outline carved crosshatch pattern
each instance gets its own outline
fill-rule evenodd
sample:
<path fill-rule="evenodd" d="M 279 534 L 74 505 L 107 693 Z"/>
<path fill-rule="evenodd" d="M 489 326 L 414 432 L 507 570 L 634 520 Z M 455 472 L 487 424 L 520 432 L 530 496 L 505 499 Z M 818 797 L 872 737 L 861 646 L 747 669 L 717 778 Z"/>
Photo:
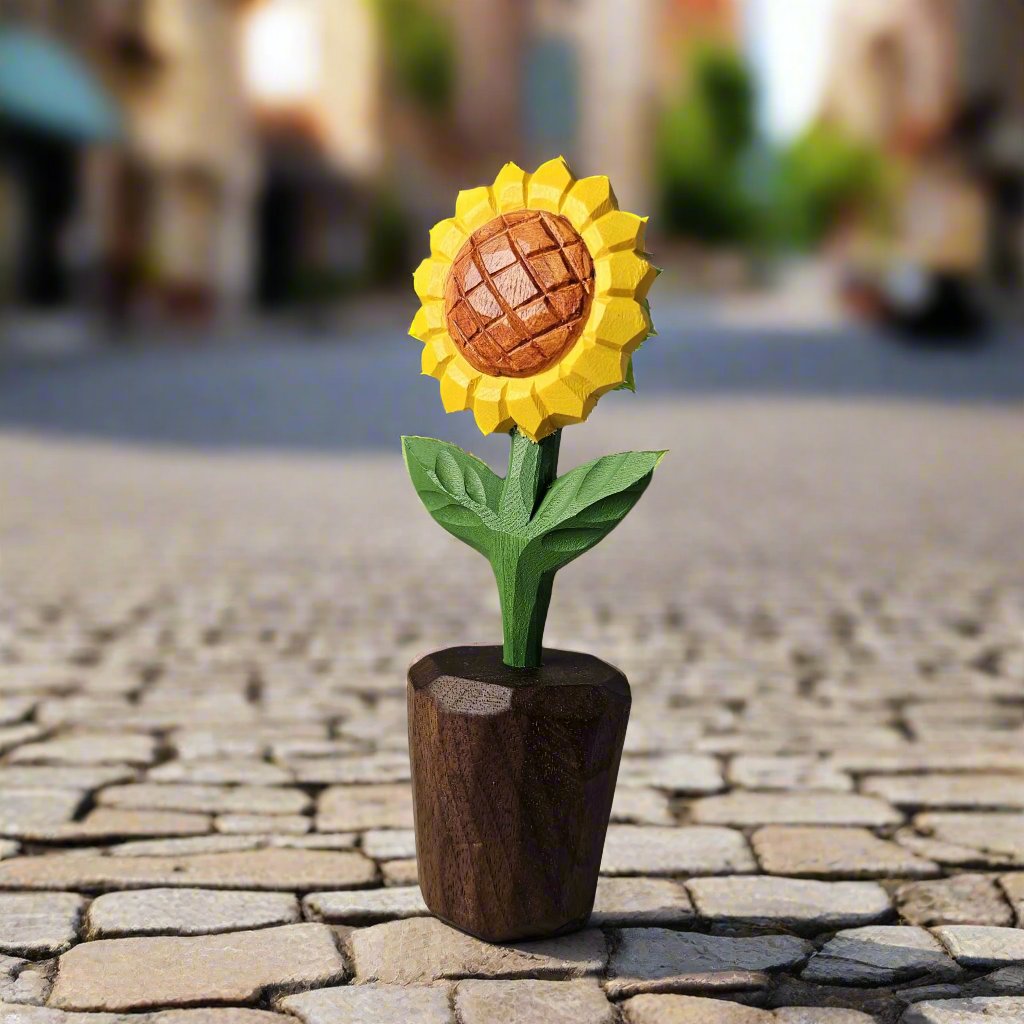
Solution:
<path fill-rule="evenodd" d="M 477 369 L 492 376 L 527 377 L 540 373 L 558 361 L 582 333 L 590 307 L 594 282 L 593 262 L 581 238 L 565 218 L 548 212 L 523 210 L 497 217 L 476 231 L 459 252 L 445 287 L 446 316 L 450 335 L 467 360 Z"/>

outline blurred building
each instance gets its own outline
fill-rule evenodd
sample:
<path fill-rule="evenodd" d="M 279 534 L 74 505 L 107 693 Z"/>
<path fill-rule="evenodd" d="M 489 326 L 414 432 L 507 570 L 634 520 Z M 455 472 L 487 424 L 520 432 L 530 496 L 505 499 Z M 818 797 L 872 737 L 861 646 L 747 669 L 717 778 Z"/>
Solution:
<path fill-rule="evenodd" d="M 239 307 L 247 298 L 251 276 L 252 203 L 258 181 L 257 152 L 242 90 L 236 20 L 238 4 L 220 0 L 85 0 L 71 4 L 50 0 L 6 0 L 0 7 L 3 23 L 82 61 L 82 75 L 91 74 L 116 107 L 120 121 L 118 138 L 91 138 L 87 132 L 9 116 L 4 118 L 4 166 L 23 221 L 8 233 L 13 270 L 13 300 L 47 304 L 86 294 L 118 318 L 129 314 L 131 305 L 143 303 L 184 316 L 205 315 L 216 308 Z M 32 87 L 40 91 L 51 87 L 44 68 Z M 61 196 L 55 207 L 45 201 L 48 193 Z"/>
<path fill-rule="evenodd" d="M 405 271 L 410 257 L 407 239 L 449 211 L 454 189 L 488 178 L 509 158 L 528 166 L 563 152 L 581 173 L 609 173 L 623 202 L 637 210 L 651 207 L 650 154 L 658 97 L 678 88 L 687 40 L 737 38 L 737 0 L 332 0 L 0 0 L 0 23 L 29 30 L 76 61 L 116 109 L 121 131 L 116 141 L 14 120 L 0 108 L 8 201 L 7 243 L 14 301 L 41 304 L 90 299 L 116 319 L 142 314 L 201 317 L 244 309 L 250 303 L 318 302 Z"/>
<path fill-rule="evenodd" d="M 1006 284 L 1020 284 L 1024 255 L 1024 61 L 1020 60 L 1024 36 L 1024 4 L 993 0 L 842 0 L 836 17 L 831 77 L 823 107 L 823 118 L 900 159 L 907 170 L 906 200 L 901 213 L 911 249 L 944 267 L 978 271 L 984 263 Z"/>

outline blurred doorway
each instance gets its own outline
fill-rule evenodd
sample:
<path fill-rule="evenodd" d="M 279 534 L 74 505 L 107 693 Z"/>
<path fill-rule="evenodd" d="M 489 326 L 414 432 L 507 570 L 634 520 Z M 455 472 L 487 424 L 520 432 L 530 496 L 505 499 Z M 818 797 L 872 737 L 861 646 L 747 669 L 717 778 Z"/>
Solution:
<path fill-rule="evenodd" d="M 10 299 L 17 304 L 34 307 L 52 307 L 68 299 L 72 277 L 68 262 L 68 231 L 77 200 L 80 147 L 71 141 L 23 126 L 9 124 L 0 128 L 0 174 L 4 177 L 10 200 L 8 208 L 11 212 L 2 227 L 5 235 L 4 248 L 12 260 L 10 271 Z"/>

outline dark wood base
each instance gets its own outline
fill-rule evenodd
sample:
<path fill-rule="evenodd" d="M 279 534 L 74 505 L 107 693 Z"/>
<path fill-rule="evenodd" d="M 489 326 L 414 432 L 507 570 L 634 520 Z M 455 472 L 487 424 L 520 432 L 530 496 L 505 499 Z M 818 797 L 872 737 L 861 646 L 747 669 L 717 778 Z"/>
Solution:
<path fill-rule="evenodd" d="M 515 669 L 503 664 L 501 646 L 464 646 L 433 652 L 411 666 L 408 677 L 408 709 L 419 880 L 426 904 L 439 919 L 488 942 L 507 942 L 562 934 L 583 927 L 591 913 L 631 701 L 628 681 L 618 669 L 590 655 L 546 649 L 539 669 Z"/>

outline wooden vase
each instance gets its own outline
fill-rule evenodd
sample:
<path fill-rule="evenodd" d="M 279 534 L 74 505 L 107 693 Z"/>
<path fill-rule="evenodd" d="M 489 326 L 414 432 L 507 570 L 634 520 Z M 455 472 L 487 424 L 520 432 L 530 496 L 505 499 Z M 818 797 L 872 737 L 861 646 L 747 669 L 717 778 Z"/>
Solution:
<path fill-rule="evenodd" d="M 621 671 L 591 655 L 546 649 L 539 669 L 517 669 L 504 665 L 500 646 L 461 646 L 433 652 L 412 665 L 408 674 L 408 713 L 419 881 L 426 905 L 439 919 L 488 942 L 505 942 L 558 935 L 583 927 L 592 911 L 603 848 L 631 703 L 629 683 Z"/>

